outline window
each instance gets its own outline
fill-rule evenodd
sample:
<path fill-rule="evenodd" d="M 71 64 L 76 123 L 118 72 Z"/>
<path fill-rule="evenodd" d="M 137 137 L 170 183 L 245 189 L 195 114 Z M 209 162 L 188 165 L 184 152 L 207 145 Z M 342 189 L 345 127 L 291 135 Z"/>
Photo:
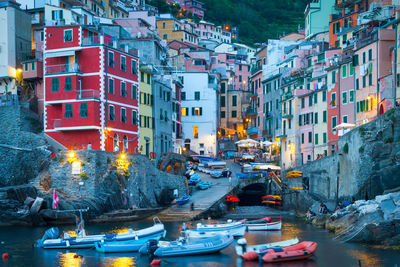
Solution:
<path fill-rule="evenodd" d="M 347 92 L 342 92 L 342 104 L 347 104 Z"/>
<path fill-rule="evenodd" d="M 221 115 L 220 113 L 221 118 L 225 118 L 226 116 L 226 115 L 225 111 L 221 111 Z"/>
<path fill-rule="evenodd" d="M 301 143 L 304 144 L 304 133 L 302 133 L 301 136 Z"/>
<path fill-rule="evenodd" d="M 237 116 L 237 111 L 233 110 L 231 113 L 231 117 L 234 118 L 238 117 Z"/>
<path fill-rule="evenodd" d="M 221 96 L 220 99 L 220 105 L 221 107 L 225 107 L 225 96 Z"/>
<path fill-rule="evenodd" d="M 64 87 L 65 91 L 71 91 L 72 89 L 72 77 L 68 76 L 70 77 L 65 77 L 65 83 Z"/>
<path fill-rule="evenodd" d="M 356 81 L 356 90 L 359 90 L 359 78 L 357 78 Z"/>
<path fill-rule="evenodd" d="M 127 68 L 126 63 L 126 57 L 125 56 L 121 56 L 121 66 L 120 66 L 122 71 L 126 71 Z"/>
<path fill-rule="evenodd" d="M 323 91 L 322 94 L 322 101 L 325 102 L 326 102 L 326 98 L 327 99 L 326 97 L 327 95 L 326 91 Z"/>
<path fill-rule="evenodd" d="M 363 76 L 362 79 L 362 85 L 364 89 L 366 86 L 366 76 Z"/>
<path fill-rule="evenodd" d="M 342 78 L 346 78 L 347 76 L 347 65 L 343 65 L 342 68 Z"/>
<path fill-rule="evenodd" d="M 373 75 L 372 74 L 372 69 L 371 71 L 368 75 L 368 81 L 369 79 L 368 85 L 371 86 L 372 84 Z"/>
<path fill-rule="evenodd" d="M 202 114 L 202 107 L 192 107 L 192 116 L 201 116 Z"/>
<path fill-rule="evenodd" d="M 242 75 L 239 75 L 239 82 L 242 82 Z"/>
<path fill-rule="evenodd" d="M 366 62 L 366 53 L 364 52 L 362 53 L 363 59 L 363 64 L 367 63 Z"/>
<path fill-rule="evenodd" d="M 127 119 L 126 114 L 126 109 L 125 108 L 121 108 L 121 121 L 122 123 L 126 123 Z"/>
<path fill-rule="evenodd" d="M 73 117 L 72 104 L 65 104 L 65 118 L 71 118 Z"/>
<path fill-rule="evenodd" d="M 115 111 L 114 106 L 110 105 L 109 108 L 109 120 L 112 121 L 115 119 Z"/>
<path fill-rule="evenodd" d="M 316 133 L 314 139 L 315 145 L 318 145 L 318 133 Z"/>
<path fill-rule="evenodd" d="M 132 110 L 132 123 L 133 125 L 137 125 L 137 111 L 136 110 Z"/>
<path fill-rule="evenodd" d="M 317 104 L 318 102 L 318 93 L 315 93 L 314 96 L 314 104 Z"/>
<path fill-rule="evenodd" d="M 280 100 L 276 99 L 276 109 L 279 109 L 279 101 Z"/>
<path fill-rule="evenodd" d="M 337 117 L 335 116 L 333 117 L 332 118 L 332 131 L 337 125 Z"/>
<path fill-rule="evenodd" d="M 138 71 L 137 70 L 137 65 L 135 60 L 132 60 L 131 63 L 132 67 L 131 65 L 132 70 L 132 74 L 136 75 Z"/>
<path fill-rule="evenodd" d="M 167 92 L 166 95 L 166 100 L 169 102 L 171 99 L 171 92 Z"/>
<path fill-rule="evenodd" d="M 309 102 L 308 100 L 309 104 L 310 108 L 312 105 L 312 95 L 309 96 Z"/>
<path fill-rule="evenodd" d="M 221 93 L 221 94 L 225 94 L 225 92 L 226 88 L 225 83 L 221 83 L 221 91 L 220 89 Z"/>
<path fill-rule="evenodd" d="M 121 95 L 122 97 L 126 97 L 127 93 L 126 88 L 126 83 L 125 82 L 121 82 Z"/>
<path fill-rule="evenodd" d="M 288 119 L 288 129 L 291 129 L 291 124 L 292 120 L 290 119 Z M 259 118 L 259 117 L 258 116 L 258 118 Z"/>
<path fill-rule="evenodd" d="M 110 94 L 114 94 L 114 80 L 110 78 L 109 81 L 108 87 L 109 87 L 108 93 Z"/>
<path fill-rule="evenodd" d="M 327 141 L 327 133 L 323 133 L 323 143 L 325 144 Z"/>
<path fill-rule="evenodd" d="M 132 90 L 131 88 L 132 94 L 132 99 L 135 100 L 137 99 L 137 86 L 133 84 L 132 85 Z M 150 105 L 152 104 L 150 103 L 146 103 Z"/>
<path fill-rule="evenodd" d="M 144 72 L 141 72 L 140 75 L 141 76 L 140 80 L 143 84 L 144 82 Z"/>
<path fill-rule="evenodd" d="M 372 61 L 372 49 L 369 49 L 368 54 L 368 60 L 371 61 Z"/>
<path fill-rule="evenodd" d="M 349 103 L 353 103 L 354 101 L 354 90 L 350 90 L 349 93 Z"/>
<path fill-rule="evenodd" d="M 84 118 L 88 117 L 88 107 L 87 103 L 80 103 L 80 117 Z"/>
<path fill-rule="evenodd" d="M 193 131 L 193 138 L 197 139 L 198 137 L 198 126 L 194 126 L 192 127 Z"/>
<path fill-rule="evenodd" d="M 110 51 L 108 53 L 108 66 L 110 67 L 114 67 L 115 62 L 114 61 L 114 53 Z"/>
<path fill-rule="evenodd" d="M 181 100 L 186 100 L 186 93 L 185 92 L 181 92 Z"/>
<path fill-rule="evenodd" d="M 348 116 L 346 115 L 344 116 L 343 117 L 343 123 L 347 123 L 348 121 Z"/>
<path fill-rule="evenodd" d="M 52 92 L 58 92 L 59 90 L 59 78 L 52 78 Z"/>
<path fill-rule="evenodd" d="M 332 71 L 331 76 L 332 84 L 335 84 L 336 82 L 336 71 Z"/>
<path fill-rule="evenodd" d="M 40 33 L 40 41 L 43 42 L 44 40 L 44 33 L 43 29 Z"/>
<path fill-rule="evenodd" d="M 27 72 L 28 70 L 28 63 L 25 63 L 24 66 L 24 71 Z"/>
<path fill-rule="evenodd" d="M 325 109 L 323 112 L 323 122 L 326 123 L 327 121 L 327 112 Z"/>
<path fill-rule="evenodd" d="M 243 65 L 239 64 L 239 71 L 242 71 L 242 66 Z"/>
<path fill-rule="evenodd" d="M 234 95 L 232 97 L 232 106 L 236 107 L 237 105 L 237 97 L 238 96 Z"/>
<path fill-rule="evenodd" d="M 150 86 L 151 82 L 151 75 L 150 74 L 146 74 L 147 78 L 147 84 L 149 84 Z"/>
<path fill-rule="evenodd" d="M 72 42 L 73 40 L 72 29 L 67 29 L 69 30 L 64 30 L 64 42 Z"/>
<path fill-rule="evenodd" d="M 302 98 L 301 101 L 301 108 L 305 108 L 305 98 Z"/>
<path fill-rule="evenodd" d="M 354 75 L 354 68 L 353 63 L 349 63 L 349 74 L 350 76 Z"/>
<path fill-rule="evenodd" d="M 181 110 L 182 116 L 188 116 L 189 114 L 188 108 L 182 107 Z"/>
<path fill-rule="evenodd" d="M 314 115 L 314 124 L 318 124 L 318 112 L 315 112 Z"/>
<path fill-rule="evenodd" d="M 167 34 L 163 34 L 163 39 L 168 39 L 168 35 Z"/>
<path fill-rule="evenodd" d="M 308 132 L 308 142 L 311 143 L 312 143 L 312 132 Z"/>
<path fill-rule="evenodd" d="M 196 94 L 194 96 L 195 100 L 200 100 L 200 92 L 198 91 L 193 92 Z"/>
<path fill-rule="evenodd" d="M 334 107 L 336 106 L 336 93 L 332 93 L 331 96 L 331 100 L 330 105 Z"/>
<path fill-rule="evenodd" d="M 358 66 L 359 64 L 359 55 L 354 55 L 353 58 L 353 66 Z"/>

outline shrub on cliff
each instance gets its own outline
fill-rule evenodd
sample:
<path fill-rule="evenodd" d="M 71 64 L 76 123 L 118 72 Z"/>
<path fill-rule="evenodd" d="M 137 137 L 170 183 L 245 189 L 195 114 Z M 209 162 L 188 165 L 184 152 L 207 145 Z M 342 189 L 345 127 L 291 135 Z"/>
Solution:
<path fill-rule="evenodd" d="M 346 154 L 348 154 L 349 147 L 347 142 L 343 147 L 343 152 Z"/>

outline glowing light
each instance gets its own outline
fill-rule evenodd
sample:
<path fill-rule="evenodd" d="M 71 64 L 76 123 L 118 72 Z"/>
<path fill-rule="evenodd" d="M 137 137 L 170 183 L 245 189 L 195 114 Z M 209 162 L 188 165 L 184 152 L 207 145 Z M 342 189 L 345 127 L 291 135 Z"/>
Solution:
<path fill-rule="evenodd" d="M 246 81 L 243 81 L 243 84 L 246 84 Z"/>
<path fill-rule="evenodd" d="M 229 26 L 225 26 L 225 30 L 228 31 L 230 29 Z"/>
<path fill-rule="evenodd" d="M 185 147 L 184 146 L 183 151 L 186 151 L 188 149 Z"/>
<path fill-rule="evenodd" d="M 18 73 L 21 73 L 22 71 L 21 67 L 20 69 L 19 67 L 17 70 Z"/>
<path fill-rule="evenodd" d="M 120 159 L 122 159 L 122 160 L 126 159 L 126 154 L 125 153 L 121 153 L 120 155 Z"/>
<path fill-rule="evenodd" d="M 71 164 L 75 161 L 77 160 L 76 157 L 76 156 L 75 152 L 72 151 L 68 153 L 68 159 L 67 159 L 70 164 Z"/>

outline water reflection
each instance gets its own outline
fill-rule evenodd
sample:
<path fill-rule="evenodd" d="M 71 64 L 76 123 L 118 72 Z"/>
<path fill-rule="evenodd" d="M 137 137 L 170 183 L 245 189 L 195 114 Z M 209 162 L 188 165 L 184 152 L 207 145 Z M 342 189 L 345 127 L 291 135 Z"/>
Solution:
<path fill-rule="evenodd" d="M 85 261 L 83 257 L 79 257 L 74 256 L 78 254 L 74 253 L 63 253 L 59 252 L 57 257 L 59 258 L 60 266 L 65 267 L 78 267 L 83 266 L 85 265 Z"/>
<path fill-rule="evenodd" d="M 355 250 L 348 250 L 347 252 L 358 261 L 361 261 L 361 265 L 359 266 L 368 267 L 373 267 L 380 266 L 380 261 L 378 260 L 376 255 L 367 251 Z"/>
<path fill-rule="evenodd" d="M 136 258 L 134 257 L 122 257 L 114 258 L 108 257 L 104 259 L 104 266 L 109 267 L 127 267 L 136 266 Z"/>

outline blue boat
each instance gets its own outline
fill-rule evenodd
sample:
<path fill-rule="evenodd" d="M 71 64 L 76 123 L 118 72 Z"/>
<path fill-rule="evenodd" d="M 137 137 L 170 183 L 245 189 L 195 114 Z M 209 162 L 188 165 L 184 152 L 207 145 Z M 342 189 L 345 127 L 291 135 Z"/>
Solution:
<path fill-rule="evenodd" d="M 216 253 L 223 249 L 227 247 L 232 243 L 234 239 L 231 235 L 217 235 L 214 237 L 210 237 L 210 238 L 190 240 L 186 239 L 176 241 L 168 242 L 159 242 L 158 248 L 155 250 L 154 255 L 158 257 L 179 256 L 196 255 Z"/>
<path fill-rule="evenodd" d="M 251 172 L 247 173 L 236 173 L 236 177 L 240 179 L 250 179 L 260 177 L 268 177 L 268 172 Z"/>
<path fill-rule="evenodd" d="M 178 205 L 182 205 L 188 202 L 190 198 L 190 196 L 184 196 L 180 197 L 178 200 L 177 198 L 177 203 Z"/>
<path fill-rule="evenodd" d="M 98 252 L 106 253 L 129 252 L 136 252 L 148 241 L 152 239 L 154 240 L 158 240 L 163 237 L 165 237 L 166 232 L 164 229 L 164 227 L 158 224 L 152 227 L 137 231 L 136 232 L 137 235 L 135 239 L 124 241 L 111 241 L 103 240 L 100 242 L 95 243 L 95 247 Z"/>
<path fill-rule="evenodd" d="M 203 182 L 202 182 L 197 185 L 201 190 L 205 190 L 211 187 L 212 183 L 211 182 L 207 182 L 205 181 Z"/>

